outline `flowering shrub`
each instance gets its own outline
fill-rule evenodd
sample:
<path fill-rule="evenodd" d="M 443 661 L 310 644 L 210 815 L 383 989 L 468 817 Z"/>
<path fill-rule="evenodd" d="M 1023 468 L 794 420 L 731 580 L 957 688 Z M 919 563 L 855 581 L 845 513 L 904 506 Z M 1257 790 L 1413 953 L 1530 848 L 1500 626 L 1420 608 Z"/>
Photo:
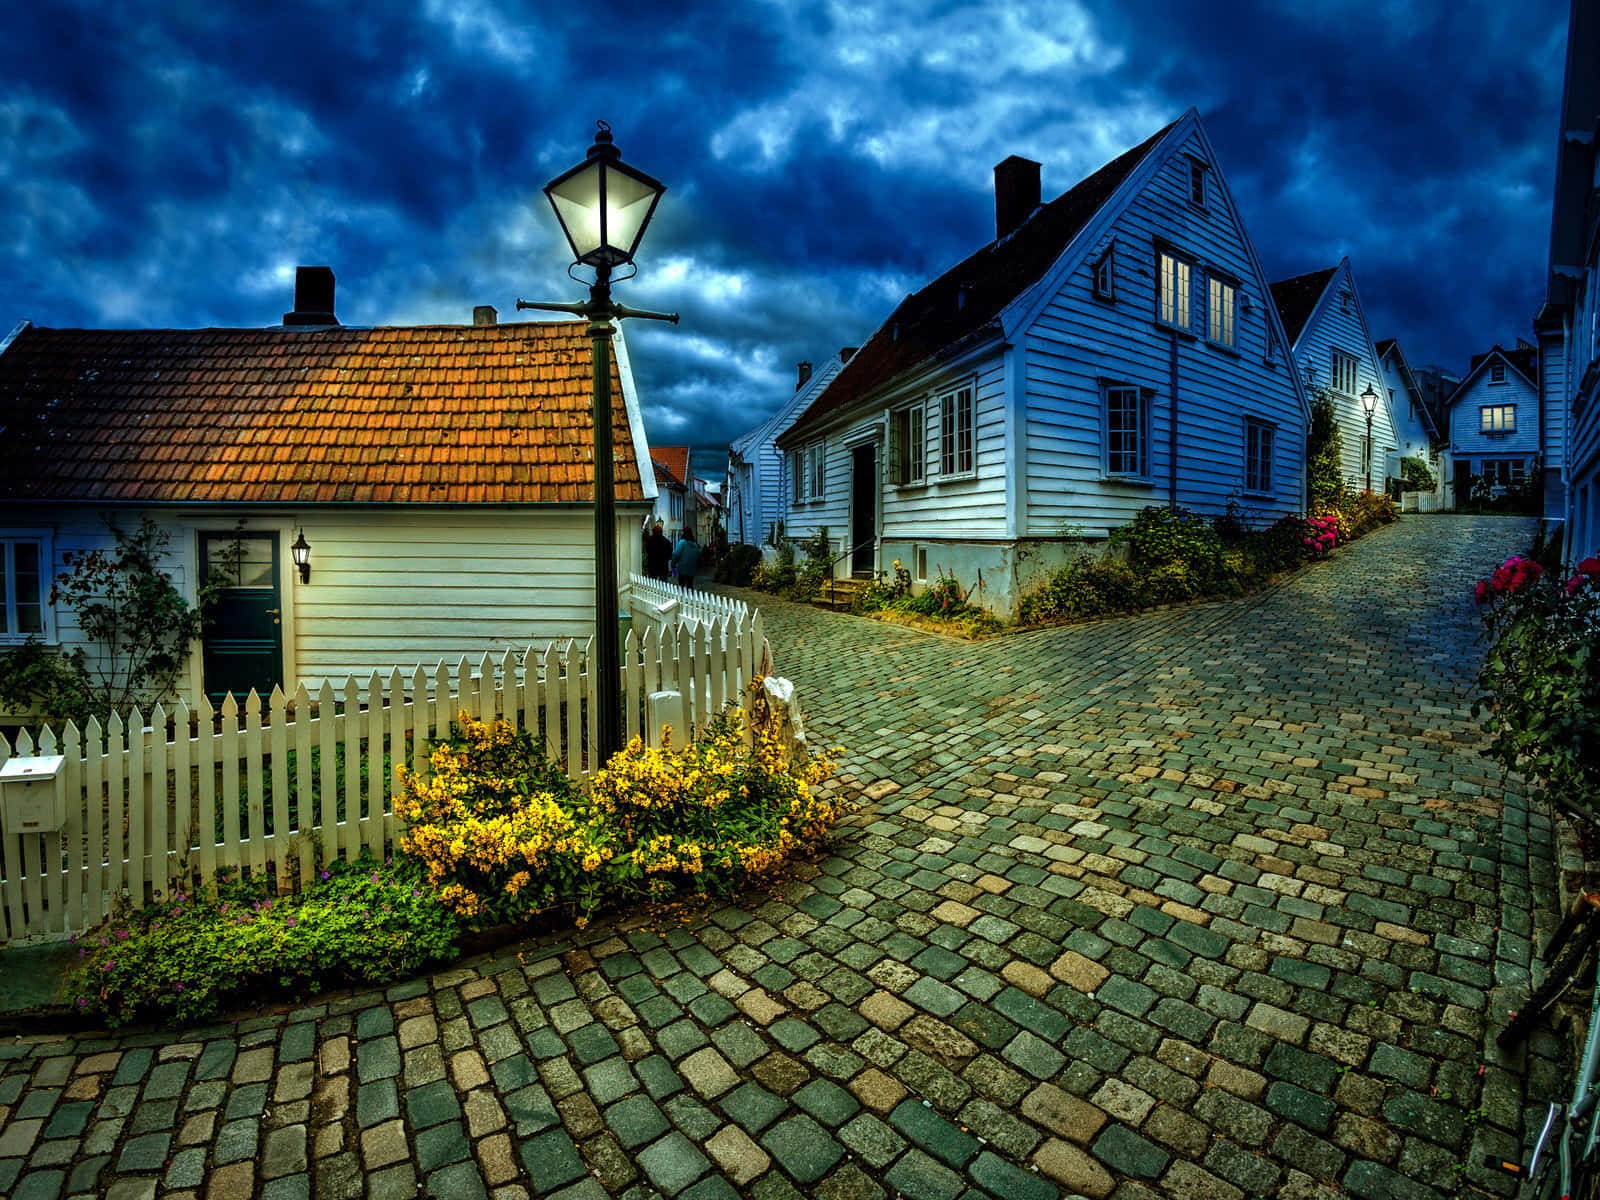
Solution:
<path fill-rule="evenodd" d="M 1329 514 L 1310 518 L 1303 521 L 1304 529 L 1302 540 L 1308 558 L 1321 558 L 1326 556 L 1338 542 L 1339 530 L 1338 516 Z M 1288 520 L 1298 520 L 1298 518 L 1284 518 Z"/>
<path fill-rule="evenodd" d="M 860 613 L 870 613 L 894 606 L 901 599 L 910 595 L 912 587 L 911 572 L 897 559 L 892 562 L 893 580 L 887 579 L 881 571 L 878 577 L 857 593 L 852 605 L 853 611 Z"/>
<path fill-rule="evenodd" d="M 682 884 L 699 891 L 724 891 L 775 866 L 800 848 L 820 839 L 844 811 L 845 802 L 822 798 L 814 788 L 833 772 L 826 757 L 788 766 L 772 733 L 757 730 L 746 747 L 741 715 L 713 720 L 703 737 L 684 747 L 645 748 L 637 738 L 596 774 L 586 796 L 546 763 L 531 738 L 503 722 L 483 723 L 463 712 L 455 736 L 435 749 L 428 779 L 406 773 L 397 812 L 411 824 L 400 847 L 421 862 L 443 902 L 463 917 L 504 922 L 525 920 L 550 907 L 569 907 L 583 924 L 600 905 L 636 896 L 660 897 Z"/>
<path fill-rule="evenodd" d="M 1474 715 L 1487 714 L 1491 741 L 1486 753 L 1508 769 L 1520 769 L 1554 804 L 1600 827 L 1600 673 L 1600 558 L 1585 558 L 1565 580 L 1531 560 L 1514 555 L 1474 588 L 1491 642 L 1479 679 L 1484 701 L 1474 706 Z"/>
<path fill-rule="evenodd" d="M 353 982 L 383 983 L 404 977 L 452 953 L 459 926 L 412 864 L 361 859 L 349 864 L 336 863 L 323 870 L 311 887 L 296 895 L 273 897 L 264 886 L 225 878 L 198 894 L 177 893 L 140 911 L 118 910 L 104 927 L 79 945 L 80 962 L 67 981 L 67 997 L 79 1013 L 103 1019 L 113 1028 L 138 1019 L 188 1024 L 214 1017 L 225 1005 L 271 993 L 296 994 Z"/>

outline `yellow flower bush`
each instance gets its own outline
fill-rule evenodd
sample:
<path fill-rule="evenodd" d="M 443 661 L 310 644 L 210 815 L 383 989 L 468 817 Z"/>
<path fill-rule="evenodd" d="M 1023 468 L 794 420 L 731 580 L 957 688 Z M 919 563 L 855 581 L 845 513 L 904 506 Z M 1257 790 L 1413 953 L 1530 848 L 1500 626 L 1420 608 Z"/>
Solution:
<path fill-rule="evenodd" d="M 554 906 L 569 906 L 583 922 L 601 904 L 638 896 L 660 899 L 682 885 L 698 891 L 724 891 L 767 872 L 824 836 L 849 806 L 843 800 L 821 796 L 817 788 L 834 770 L 826 756 L 791 765 L 772 730 L 747 731 L 736 708 L 686 747 L 645 748 L 637 738 L 596 774 L 586 795 L 545 759 L 531 737 L 502 722 L 484 723 L 463 712 L 451 739 L 434 749 L 426 778 L 406 772 L 396 812 L 408 825 L 400 850 L 423 864 L 443 903 L 462 916 L 491 921 L 517 921 Z"/>

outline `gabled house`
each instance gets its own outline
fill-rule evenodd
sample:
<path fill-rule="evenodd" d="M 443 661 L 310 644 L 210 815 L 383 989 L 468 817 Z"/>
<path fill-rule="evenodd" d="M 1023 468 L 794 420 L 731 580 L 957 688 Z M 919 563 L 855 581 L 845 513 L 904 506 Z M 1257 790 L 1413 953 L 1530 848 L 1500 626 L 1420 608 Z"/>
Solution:
<path fill-rule="evenodd" d="M 1287 343 L 1248 235 L 1197 114 L 1193 110 L 1051 201 L 1041 205 L 1040 165 L 1013 155 L 996 168 L 996 238 L 902 302 L 776 443 L 786 456 L 787 521 L 795 537 L 827 527 L 842 571 L 885 570 L 898 559 L 921 581 L 950 571 L 996 612 L 1009 613 L 1032 577 L 1061 563 L 1083 537 L 1102 538 L 1149 506 L 1171 504 L 1219 515 L 1234 501 L 1261 523 L 1302 508 L 1307 400 L 1283 348 Z"/>
<path fill-rule="evenodd" d="M 727 509 L 727 531 L 730 542 L 754 545 L 770 552 L 779 522 L 785 519 L 787 506 L 781 490 L 785 479 L 784 460 L 775 438 L 784 433 L 821 392 L 855 352 L 855 347 L 846 347 L 815 369 L 810 362 L 798 363 L 796 388 L 769 418 L 731 443 L 724 492 Z"/>
<path fill-rule="evenodd" d="M 652 469 L 657 491 L 649 522 L 661 521 L 667 538 L 675 542 L 690 519 L 691 507 L 688 478 L 689 447 L 652 447 L 650 451 Z"/>
<path fill-rule="evenodd" d="M 1600 9 L 1585 0 L 1573 0 L 1570 15 L 1565 77 L 1559 125 L 1546 302 L 1535 323 L 1544 373 L 1541 377 L 1548 419 L 1560 422 L 1563 484 L 1559 513 L 1565 528 L 1564 549 L 1571 559 L 1600 552 L 1600 205 L 1595 204 L 1594 189 L 1600 158 Z"/>
<path fill-rule="evenodd" d="M 456 659 L 589 632 L 595 615 L 590 340 L 581 321 L 382 328 L 344 328 L 334 318 L 332 271 L 301 268 L 294 311 L 276 328 L 92 330 L 18 326 L 0 345 L 0 545 L 5 573 L 0 648 L 34 638 L 67 651 L 84 642 L 70 611 L 53 607 L 49 587 L 68 555 L 112 546 L 106 518 L 128 529 L 147 516 L 169 535 L 167 568 L 192 604 L 202 581 L 223 572 L 226 599 L 189 661 L 184 699 L 284 686 Z M 638 525 L 656 495 L 625 343 L 619 336 L 612 370 L 619 575 L 639 567 Z M 307 570 L 297 572 L 290 547 L 302 535 L 310 548 Z M 224 557 L 237 538 L 243 560 L 232 568 Z"/>
<path fill-rule="evenodd" d="M 1451 472 L 1446 438 L 1441 435 L 1433 410 L 1427 402 L 1424 385 L 1413 370 L 1396 339 L 1382 339 L 1375 346 L 1396 432 L 1397 447 L 1386 467 L 1386 475 L 1391 478 L 1402 477 L 1399 458 L 1414 458 L 1423 463 L 1433 475 L 1435 486 L 1409 505 L 1425 511 L 1447 506 Z"/>
<path fill-rule="evenodd" d="M 1272 283 L 1271 293 L 1289 340 L 1290 352 L 1307 390 L 1314 395 L 1319 391 L 1331 398 L 1335 420 L 1341 434 L 1341 469 L 1347 487 L 1383 492 L 1398 463 L 1400 443 L 1394 415 L 1348 258 L 1334 266 Z M 1369 392 L 1376 397 L 1369 433 L 1367 414 L 1361 397 Z"/>
<path fill-rule="evenodd" d="M 1466 503 L 1468 480 L 1481 476 L 1495 496 L 1510 488 L 1521 488 L 1534 479 L 1540 465 L 1541 429 L 1541 396 L 1538 378 L 1538 352 L 1525 342 L 1511 351 L 1497 345 L 1487 353 L 1473 356 L 1469 370 L 1446 403 L 1446 419 L 1455 474 L 1456 503 Z"/>

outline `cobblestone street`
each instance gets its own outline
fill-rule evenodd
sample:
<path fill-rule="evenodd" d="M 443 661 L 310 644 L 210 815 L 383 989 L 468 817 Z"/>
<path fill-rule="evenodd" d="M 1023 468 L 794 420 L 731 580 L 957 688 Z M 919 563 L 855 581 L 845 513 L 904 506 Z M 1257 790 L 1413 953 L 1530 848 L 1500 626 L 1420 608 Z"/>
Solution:
<path fill-rule="evenodd" d="M 1519 1156 L 1525 1081 L 1553 1082 L 1554 1039 L 1534 1039 L 1544 1057 L 1490 1057 L 1484 1043 L 1526 988 L 1531 945 L 1556 904 L 1550 828 L 1484 759 L 1469 705 L 1480 646 L 1471 583 L 1531 538 L 1532 522 L 1504 518 L 1409 517 L 1256 597 L 970 643 L 758 597 L 780 672 L 796 680 L 814 745 L 845 745 L 841 785 L 863 797 L 835 852 L 787 884 L 660 930 L 639 920 L 518 946 L 393 988 L 177 1034 L 38 1036 L 0 1042 L 0 1194 L 13 1198 L 336 1197 L 786 1198 L 955 1200 L 1416 1198 L 1513 1191 L 1479 1166 L 1485 1155 Z"/>

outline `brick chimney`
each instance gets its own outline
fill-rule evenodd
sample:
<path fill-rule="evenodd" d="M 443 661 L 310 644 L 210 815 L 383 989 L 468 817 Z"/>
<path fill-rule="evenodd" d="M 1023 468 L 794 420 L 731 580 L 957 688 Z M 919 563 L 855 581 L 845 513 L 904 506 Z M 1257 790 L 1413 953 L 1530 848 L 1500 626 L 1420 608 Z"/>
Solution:
<path fill-rule="evenodd" d="M 473 326 L 493 326 L 497 324 L 497 311 L 495 307 L 488 305 L 474 306 L 473 315 Z"/>
<path fill-rule="evenodd" d="M 299 266 L 296 273 L 295 310 L 283 315 L 283 324 L 287 326 L 338 326 L 339 322 L 334 314 L 335 278 L 332 268 L 325 266 Z"/>
<path fill-rule="evenodd" d="M 807 361 L 802 361 L 797 364 L 797 378 L 796 391 L 802 389 L 809 381 L 812 375 L 813 365 Z"/>
<path fill-rule="evenodd" d="M 996 217 L 996 240 L 1003 238 L 1023 223 L 1041 203 L 1040 163 L 1012 155 L 994 168 Z"/>

